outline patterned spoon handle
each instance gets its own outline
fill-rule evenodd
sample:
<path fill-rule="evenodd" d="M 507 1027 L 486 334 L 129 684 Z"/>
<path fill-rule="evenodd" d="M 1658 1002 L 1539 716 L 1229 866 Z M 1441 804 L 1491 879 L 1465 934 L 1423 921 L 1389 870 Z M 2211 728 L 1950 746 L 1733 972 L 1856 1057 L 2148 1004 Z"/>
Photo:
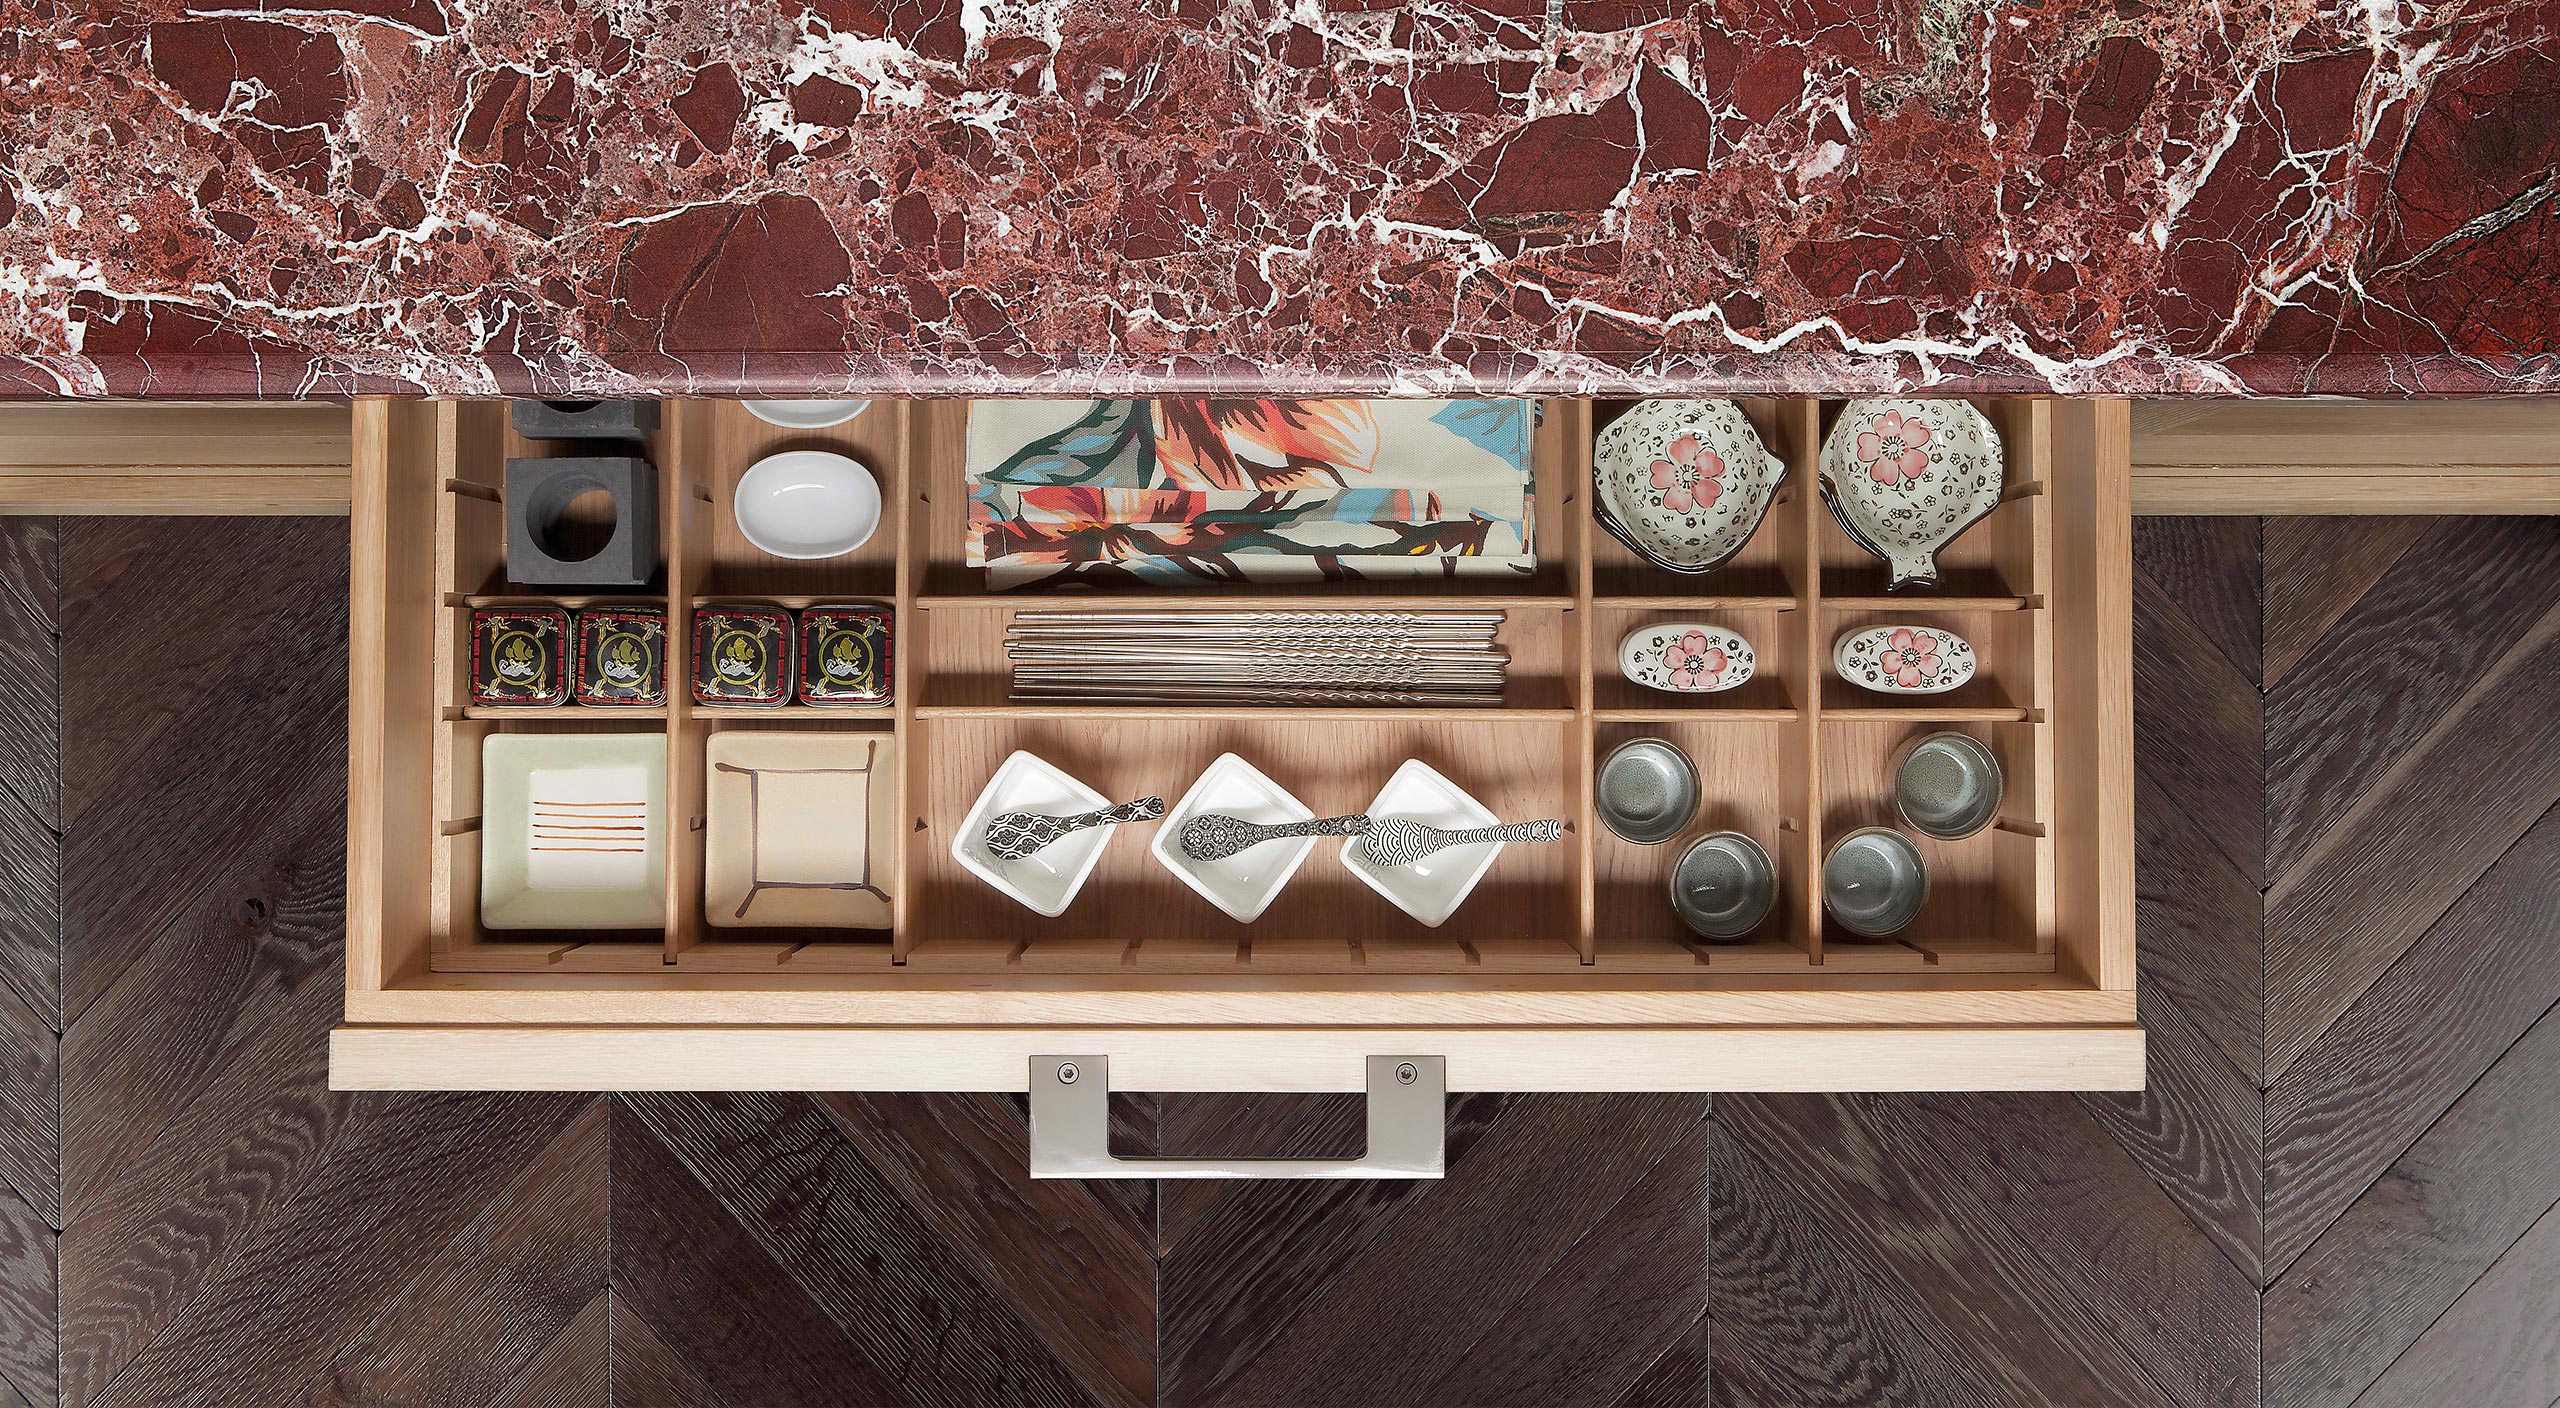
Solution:
<path fill-rule="evenodd" d="M 1361 854 L 1374 865 L 1393 867 L 1413 864 L 1444 849 L 1483 842 L 1552 841 L 1561 836 L 1561 821 L 1546 820 L 1450 831 L 1402 819 L 1378 820 L 1360 842 Z"/>
<path fill-rule="evenodd" d="M 1371 821 L 1365 814 L 1351 814 L 1286 824 L 1256 824 L 1226 814 L 1202 814 L 1185 822 L 1178 840 L 1182 850 L 1193 859 L 1207 861 L 1222 859 L 1269 840 L 1310 836 L 1350 836 L 1365 833 Z"/>
<path fill-rule="evenodd" d="M 1006 813 L 991 820 L 987 828 L 988 850 L 999 859 L 1020 861 L 1071 833 L 1096 826 L 1156 819 L 1164 815 L 1165 805 L 1161 797 L 1148 797 L 1105 809 L 1061 817 L 1024 813 Z"/>
<path fill-rule="evenodd" d="M 1448 832 L 1442 839 L 1443 844 L 1450 846 L 1493 841 L 1552 842 L 1561 838 L 1561 821 L 1551 819 Z"/>

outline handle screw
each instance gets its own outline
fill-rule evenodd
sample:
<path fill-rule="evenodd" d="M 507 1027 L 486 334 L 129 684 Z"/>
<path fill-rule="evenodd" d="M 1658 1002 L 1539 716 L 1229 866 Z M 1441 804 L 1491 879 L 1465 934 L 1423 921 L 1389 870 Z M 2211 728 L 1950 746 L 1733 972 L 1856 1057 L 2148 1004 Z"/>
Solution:
<path fill-rule="evenodd" d="M 1078 1070 L 1075 1064 L 1071 1062 L 1061 1064 L 1058 1069 L 1057 1078 L 1061 1084 L 1074 1084 L 1078 1077 Z"/>
<path fill-rule="evenodd" d="M 1400 1084 L 1411 1085 L 1418 1079 L 1418 1071 L 1413 1062 L 1401 1062 L 1396 1069 L 1396 1077 Z"/>

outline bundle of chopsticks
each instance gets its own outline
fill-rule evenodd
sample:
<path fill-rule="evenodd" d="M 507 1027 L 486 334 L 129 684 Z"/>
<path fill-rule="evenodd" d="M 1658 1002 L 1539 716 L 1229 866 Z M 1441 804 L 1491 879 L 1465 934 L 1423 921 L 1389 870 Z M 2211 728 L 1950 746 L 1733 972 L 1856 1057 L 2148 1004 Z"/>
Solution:
<path fill-rule="evenodd" d="M 1502 612 L 1390 612 L 1202 609 L 1171 611 L 1026 611 L 1016 614 L 1005 633 L 1014 699 L 1132 703 L 1407 705 L 1499 705 L 1508 655 L 1496 643 Z"/>

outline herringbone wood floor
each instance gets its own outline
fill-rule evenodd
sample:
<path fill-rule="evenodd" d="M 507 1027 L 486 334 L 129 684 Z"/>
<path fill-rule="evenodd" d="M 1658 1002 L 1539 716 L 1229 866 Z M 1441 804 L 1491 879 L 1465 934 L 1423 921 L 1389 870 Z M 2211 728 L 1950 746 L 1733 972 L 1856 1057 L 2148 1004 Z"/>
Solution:
<path fill-rule="evenodd" d="M 1465 1097 L 1452 1103 L 1451 1177 L 1439 1184 L 1131 1186 L 1028 1183 L 1018 1100 L 962 1097 L 330 1095 L 321 1044 L 340 1004 L 344 533 L 320 521 L 0 521 L 0 1404 L 1272 1404 L 1756 1404 L 2551 1405 L 2560 1383 L 2560 713 L 2546 704 L 2560 618 L 2560 530 L 2546 520 L 2143 521 L 2136 537 L 2141 923 L 2153 1084 L 2141 1096 Z M 1193 1097 L 1120 1101 L 1124 1138 L 1143 1147 L 1321 1152 L 1358 1140 L 1356 1099 Z"/>

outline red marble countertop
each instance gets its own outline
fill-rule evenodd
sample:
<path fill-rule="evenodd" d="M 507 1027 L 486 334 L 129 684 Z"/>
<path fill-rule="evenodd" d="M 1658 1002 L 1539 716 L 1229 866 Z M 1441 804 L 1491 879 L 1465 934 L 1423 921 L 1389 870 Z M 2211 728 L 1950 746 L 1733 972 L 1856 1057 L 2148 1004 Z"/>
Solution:
<path fill-rule="evenodd" d="M 0 394 L 294 395 L 369 390 L 493 393 L 1262 390 L 2056 390 L 2136 394 L 2453 393 L 2560 388 L 2560 1 L 2500 3 L 1751 0 L 1696 7 L 1622 0 L 1103 4 L 1103 0 L 556 0 L 349 0 L 328 4 L 1 0 Z"/>

